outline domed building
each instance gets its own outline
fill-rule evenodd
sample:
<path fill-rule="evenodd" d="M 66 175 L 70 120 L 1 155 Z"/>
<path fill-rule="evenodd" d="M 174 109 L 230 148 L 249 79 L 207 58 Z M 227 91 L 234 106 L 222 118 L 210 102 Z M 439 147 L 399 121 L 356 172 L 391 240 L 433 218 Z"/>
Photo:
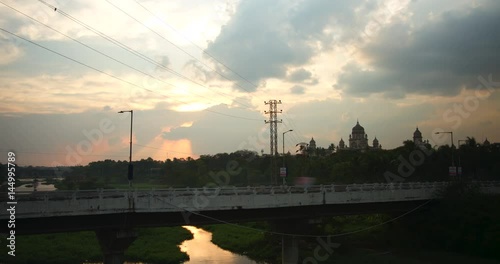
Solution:
<path fill-rule="evenodd" d="M 416 145 L 422 144 L 423 142 L 422 138 L 422 134 L 419 130 L 417 125 L 415 132 L 413 134 L 413 141 L 415 144 Z"/>
<path fill-rule="evenodd" d="M 345 147 L 345 143 L 342 137 L 338 145 L 339 150 L 340 149 L 344 149 Z"/>
<path fill-rule="evenodd" d="M 359 121 L 357 121 L 356 125 L 352 128 L 352 132 L 349 136 L 349 146 L 347 147 L 346 148 L 345 143 L 341 137 L 341 139 L 338 145 L 338 149 L 340 150 L 344 149 L 355 150 L 378 149 L 382 148 L 381 147 L 379 143 L 378 139 L 375 138 L 373 141 L 373 147 L 369 146 L 368 141 L 368 137 L 365 131 L 364 127 L 362 127 L 359 123 Z"/>
<path fill-rule="evenodd" d="M 381 148 L 381 144 L 380 146 L 378 139 L 375 137 L 373 141 L 373 148 Z"/>
<path fill-rule="evenodd" d="M 311 138 L 309 145 L 309 148 L 313 150 L 316 149 L 316 143 L 314 139 L 315 138 Z"/>
<path fill-rule="evenodd" d="M 413 134 L 413 141 L 416 146 L 424 145 L 429 143 L 429 141 L 427 140 L 423 140 L 422 134 L 417 125 L 416 129 Z"/>
<path fill-rule="evenodd" d="M 368 139 L 364 129 L 359 123 L 357 120 L 357 124 L 352 128 L 352 133 L 349 137 L 349 148 L 352 149 L 364 149 L 368 148 Z"/>

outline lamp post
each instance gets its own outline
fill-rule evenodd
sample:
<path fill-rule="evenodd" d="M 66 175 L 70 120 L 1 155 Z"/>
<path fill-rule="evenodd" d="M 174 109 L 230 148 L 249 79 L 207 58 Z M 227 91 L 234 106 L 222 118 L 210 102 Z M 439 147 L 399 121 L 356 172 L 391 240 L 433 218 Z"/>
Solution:
<path fill-rule="evenodd" d="M 283 168 L 287 168 L 285 166 L 285 134 L 289 132 L 290 132 L 294 131 L 291 129 L 282 133 L 283 135 L 283 143 L 282 141 L 283 149 Z M 283 185 L 287 184 L 286 183 L 286 179 L 285 181 L 286 175 L 285 173 L 285 176 L 283 178 Z"/>
<path fill-rule="evenodd" d="M 283 132 L 283 155 L 285 155 L 285 134 L 289 132 L 290 132 L 294 131 L 291 129 L 290 130 Z"/>
<path fill-rule="evenodd" d="M 131 186 L 131 182 L 133 178 L 133 174 L 132 155 L 132 137 L 133 119 L 133 110 L 129 110 L 127 111 L 120 111 L 117 113 L 123 113 L 130 112 L 131 114 L 130 134 L 130 150 L 129 157 L 128 174 L 129 186 Z"/>
<path fill-rule="evenodd" d="M 460 149 L 459 149 L 458 154 L 458 161 L 459 175 L 461 179 L 462 170 L 461 165 L 461 160 Z M 468 142 L 468 140 L 462 140 L 458 140 L 458 148 L 461 148 L 460 147 L 460 143 L 461 141 L 464 142 Z"/>
<path fill-rule="evenodd" d="M 451 135 L 451 156 L 452 160 L 451 167 L 452 167 L 454 171 L 455 169 L 455 175 L 456 173 L 456 169 L 454 163 L 454 152 L 453 147 L 454 149 L 453 133 L 454 132 L 450 131 L 448 132 L 435 132 L 435 134 L 437 134 L 446 133 Z"/>

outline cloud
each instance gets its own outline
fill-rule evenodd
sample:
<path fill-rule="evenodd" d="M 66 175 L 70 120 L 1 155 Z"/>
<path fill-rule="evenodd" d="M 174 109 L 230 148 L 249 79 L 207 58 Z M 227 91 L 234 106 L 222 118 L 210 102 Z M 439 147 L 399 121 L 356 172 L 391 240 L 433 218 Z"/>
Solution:
<path fill-rule="evenodd" d="M 181 124 L 171 129 L 162 133 L 162 137 L 167 140 L 175 140 L 190 139 L 192 146 L 194 152 L 200 154 L 226 152 L 230 152 L 239 149 L 250 149 L 260 151 L 259 145 L 268 146 L 268 136 L 260 140 L 261 136 L 260 131 L 263 127 L 268 127 L 264 123 L 265 117 L 260 113 L 256 111 L 239 108 L 231 108 L 226 105 L 218 105 L 212 107 L 201 113 L 199 118 L 193 121 L 190 126 L 182 126 Z M 248 139 L 253 136 L 253 140 Z"/>
<path fill-rule="evenodd" d="M 390 98 L 401 98 L 408 94 L 457 95 L 462 88 L 474 88 L 478 85 L 477 76 L 491 74 L 495 76 L 500 75 L 500 52 L 500 32 L 496 29 L 500 21 L 500 3 L 496 2 L 487 5 L 480 6 L 467 13 L 456 11 L 445 12 L 437 19 L 430 20 L 420 28 L 414 29 L 410 23 L 396 23 L 382 29 L 379 35 L 373 38 L 371 42 L 361 49 L 364 58 L 368 61 L 368 65 L 352 63 L 343 67 L 343 72 L 338 79 L 337 86 L 346 93 L 359 96 L 375 93 L 381 93 Z"/>
<path fill-rule="evenodd" d="M 0 65 L 7 65 L 21 58 L 24 54 L 23 50 L 17 45 L 17 41 L 13 39 L 5 38 L 3 38 L 0 34 Z"/>
<path fill-rule="evenodd" d="M 304 94 L 305 92 L 305 88 L 302 86 L 298 85 L 294 85 L 294 86 L 290 88 L 291 93 L 294 94 Z"/>
<path fill-rule="evenodd" d="M 318 83 L 318 79 L 314 77 L 313 77 L 311 72 L 304 69 L 304 68 L 300 68 L 298 69 L 293 71 L 289 73 L 287 77 L 287 81 L 292 82 L 298 83 L 311 84 L 313 85 Z"/>
<path fill-rule="evenodd" d="M 256 87 L 242 80 L 231 71 L 236 72 L 252 83 L 257 84 L 267 78 L 284 78 L 288 67 L 305 65 L 318 51 L 314 42 L 304 35 L 317 36 L 327 24 L 333 13 L 325 12 L 315 15 L 313 11 L 317 10 L 316 6 L 301 12 L 287 1 L 260 1 L 242 1 L 238 7 L 236 12 L 229 22 L 223 26 L 219 35 L 214 41 L 210 42 L 206 50 L 210 54 L 216 57 L 232 70 L 223 69 L 231 78 L 236 81 L 235 88 L 240 90 L 255 91 Z M 305 25 L 299 22 L 303 19 L 307 20 L 311 19 L 315 21 Z M 335 8 L 329 4 L 325 9 L 330 10 Z M 304 27 L 313 27 L 313 32 Z M 311 2 L 307 1 L 301 4 L 305 5 Z"/>

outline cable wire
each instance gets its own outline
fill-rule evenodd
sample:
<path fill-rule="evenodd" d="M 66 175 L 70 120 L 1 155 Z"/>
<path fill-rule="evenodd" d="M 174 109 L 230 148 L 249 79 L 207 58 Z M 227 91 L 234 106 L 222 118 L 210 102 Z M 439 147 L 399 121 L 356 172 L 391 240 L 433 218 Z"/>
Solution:
<path fill-rule="evenodd" d="M 430 199 L 409 211 L 406 212 L 396 217 L 390 219 L 381 223 L 371 226 L 353 231 L 338 234 L 326 235 L 312 235 L 292 233 L 277 232 L 260 229 L 241 225 L 233 223 L 213 217 L 177 206 L 165 200 L 155 196 L 155 198 L 176 208 L 217 222 L 237 227 L 238 228 L 245 229 L 257 232 L 270 234 L 273 235 L 289 236 L 296 237 L 317 238 L 334 237 L 338 237 L 345 236 L 367 231 L 372 229 L 395 221 L 407 215 L 412 213 L 417 210 L 429 203 L 435 199 Z"/>

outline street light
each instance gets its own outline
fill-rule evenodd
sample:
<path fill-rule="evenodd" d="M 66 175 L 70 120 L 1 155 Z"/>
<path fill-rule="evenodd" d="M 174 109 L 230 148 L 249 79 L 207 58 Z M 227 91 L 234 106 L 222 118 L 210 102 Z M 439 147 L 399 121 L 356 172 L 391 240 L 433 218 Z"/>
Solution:
<path fill-rule="evenodd" d="M 290 130 L 283 132 L 283 155 L 285 155 L 285 137 L 284 137 L 286 133 L 294 131 L 291 129 Z"/>
<path fill-rule="evenodd" d="M 285 163 L 285 134 L 289 132 L 290 132 L 294 131 L 291 129 L 282 133 L 283 135 L 283 143 L 282 141 L 283 148 L 283 168 L 285 168 L 285 170 L 286 170 Z M 283 185 L 287 184 L 286 183 L 285 178 L 286 178 L 286 174 L 285 175 L 283 178 Z M 285 173 L 286 173 L 288 172 L 285 171 Z"/>
<path fill-rule="evenodd" d="M 446 133 L 451 135 L 451 155 L 452 161 L 451 168 L 452 166 L 455 171 L 455 175 L 456 173 L 456 169 L 454 164 L 454 160 L 453 151 L 454 153 L 453 147 L 454 149 L 453 133 L 454 132 L 450 131 L 448 132 L 435 132 L 435 134 L 437 134 Z"/>
<path fill-rule="evenodd" d="M 466 142 L 467 144 L 468 140 L 458 140 L 457 145 L 458 143 L 458 163 L 459 173 L 460 179 L 462 174 L 461 162 L 460 147 L 460 142 Z"/>
<path fill-rule="evenodd" d="M 133 119 L 133 110 L 130 110 L 126 111 L 120 111 L 117 113 L 124 113 L 129 112 L 131 113 L 131 117 L 130 136 L 130 150 L 129 157 L 128 174 L 129 186 L 131 186 L 131 182 L 133 178 L 133 174 L 132 155 L 132 137 Z"/>

